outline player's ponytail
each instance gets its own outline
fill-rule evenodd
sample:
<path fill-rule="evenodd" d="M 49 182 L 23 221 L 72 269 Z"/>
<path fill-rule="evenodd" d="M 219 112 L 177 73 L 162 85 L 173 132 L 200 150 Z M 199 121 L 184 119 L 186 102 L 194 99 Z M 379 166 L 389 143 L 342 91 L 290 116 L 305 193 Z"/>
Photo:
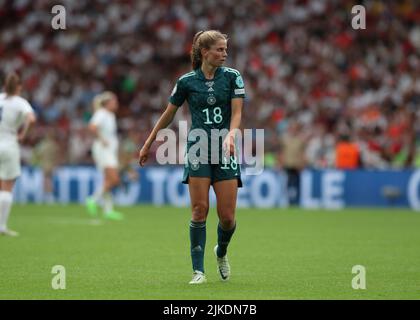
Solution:
<path fill-rule="evenodd" d="M 93 112 L 95 112 L 101 108 L 102 106 L 102 100 L 101 95 L 103 94 L 99 94 L 95 96 L 92 102 L 92 106 Z"/>
<path fill-rule="evenodd" d="M 201 53 L 201 49 L 200 44 L 198 40 L 200 36 L 201 35 L 205 32 L 204 31 L 200 31 L 196 33 L 193 39 L 192 49 L 191 50 L 191 59 L 192 69 L 194 70 L 200 67 L 201 67 L 202 62 Z"/>
<path fill-rule="evenodd" d="M 219 31 L 215 30 L 208 30 L 206 31 L 200 31 L 196 33 L 194 37 L 190 54 L 191 60 L 192 69 L 194 70 L 201 67 L 202 61 L 201 49 L 205 48 L 210 50 L 211 45 L 215 44 L 218 40 L 222 39 L 224 40 L 228 40 L 227 35 L 223 34 Z"/>
<path fill-rule="evenodd" d="M 20 78 L 15 72 L 11 72 L 6 76 L 5 85 L 5 89 L 6 95 L 10 96 L 18 94 L 17 93 L 18 87 L 21 85 Z"/>

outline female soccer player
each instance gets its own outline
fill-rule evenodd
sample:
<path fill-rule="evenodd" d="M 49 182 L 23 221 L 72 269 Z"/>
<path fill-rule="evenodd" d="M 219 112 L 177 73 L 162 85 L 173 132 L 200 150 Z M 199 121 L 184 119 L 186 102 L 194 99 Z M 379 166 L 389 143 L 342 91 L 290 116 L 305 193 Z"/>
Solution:
<path fill-rule="evenodd" d="M 33 110 L 28 101 L 19 96 L 21 93 L 22 87 L 19 76 L 15 73 L 11 73 L 7 75 L 5 83 L 5 93 L 0 94 L 0 235 L 18 236 L 18 233 L 7 228 L 7 223 L 13 201 L 13 196 L 12 192 L 16 179 L 20 176 L 21 172 L 19 142 L 23 141 L 30 127 L 36 120 Z"/>
<path fill-rule="evenodd" d="M 98 212 L 98 208 L 97 204 L 101 201 L 103 202 L 103 211 L 105 219 L 116 220 L 123 220 L 123 215 L 113 209 L 112 189 L 120 184 L 118 169 L 118 149 L 117 126 L 115 114 L 118 108 L 118 101 L 116 95 L 108 90 L 94 97 L 93 103 L 93 107 L 95 111 L 89 125 L 89 129 L 95 137 L 92 149 L 92 154 L 97 168 L 102 171 L 104 180 L 102 186 L 90 197 L 86 198 L 86 206 L 89 213 L 93 216 L 97 216 Z"/>
<path fill-rule="evenodd" d="M 189 133 L 183 183 L 188 183 L 191 201 L 192 217 L 190 225 L 190 245 L 193 271 L 193 277 L 189 284 L 200 284 L 206 282 L 204 271 L 204 254 L 206 239 L 206 220 L 209 208 L 209 191 L 211 184 L 216 194 L 219 223 L 217 229 L 218 243 L 214 249 L 216 256 L 219 276 L 224 282 L 230 278 L 230 267 L 227 256 L 227 247 L 236 228 L 235 213 L 238 186 L 242 186 L 240 175 L 240 169 L 235 156 L 235 131 L 239 129 L 245 92 L 243 80 L 240 74 L 237 70 L 222 66 L 227 56 L 227 36 L 215 30 L 204 31 L 200 31 L 194 37 L 191 53 L 192 71 L 180 77 L 177 82 L 170 97 L 166 110 L 161 116 L 139 153 L 139 162 L 142 167 L 147 160 L 150 147 L 156 137 L 159 130 L 167 127 L 172 121 L 179 107 L 187 100 L 192 118 L 192 126 Z M 192 133 L 194 129 L 200 129 L 207 133 L 206 146 L 201 149 L 197 159 L 195 143 Z M 226 134 L 222 145 L 217 137 L 215 144 L 211 137 L 211 129 L 226 130 Z"/>

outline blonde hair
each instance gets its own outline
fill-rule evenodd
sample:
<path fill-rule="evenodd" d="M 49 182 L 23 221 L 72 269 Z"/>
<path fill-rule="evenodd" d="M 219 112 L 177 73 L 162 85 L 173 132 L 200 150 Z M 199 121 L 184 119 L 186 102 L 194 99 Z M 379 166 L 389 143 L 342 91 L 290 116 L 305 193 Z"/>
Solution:
<path fill-rule="evenodd" d="M 115 95 L 113 92 L 109 91 L 105 91 L 95 96 L 92 103 L 92 107 L 94 112 L 105 106 L 106 102 L 107 102 L 116 96 Z"/>
<path fill-rule="evenodd" d="M 8 96 L 15 95 L 19 86 L 21 83 L 20 78 L 17 73 L 13 72 L 11 72 L 6 76 L 5 83 L 5 91 Z"/>
<path fill-rule="evenodd" d="M 205 48 L 208 49 L 213 45 L 219 40 L 228 40 L 227 34 L 223 34 L 217 30 L 209 30 L 207 31 L 200 31 L 195 34 L 193 41 L 192 48 L 190 53 L 192 68 L 194 70 L 202 66 L 202 62 L 201 49 Z"/>

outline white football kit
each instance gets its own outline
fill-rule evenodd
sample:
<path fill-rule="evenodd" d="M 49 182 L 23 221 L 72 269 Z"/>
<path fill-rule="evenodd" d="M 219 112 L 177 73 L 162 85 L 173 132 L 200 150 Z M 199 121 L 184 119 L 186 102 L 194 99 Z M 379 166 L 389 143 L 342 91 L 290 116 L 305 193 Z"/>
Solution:
<path fill-rule="evenodd" d="M 20 127 L 23 124 L 26 117 L 29 113 L 33 113 L 33 110 L 28 101 L 19 96 L 8 96 L 4 93 L 0 93 L 0 179 L 5 180 L 12 180 L 20 176 L 21 172 L 20 156 L 20 152 L 17 134 Z"/>
<path fill-rule="evenodd" d="M 96 165 L 99 169 L 110 168 L 118 168 L 118 147 L 117 126 L 115 114 L 103 108 L 101 108 L 95 112 L 90 122 L 90 124 L 96 125 L 100 139 L 95 139 L 92 148 L 92 154 Z M 101 141 L 102 140 L 106 141 L 106 145 Z"/>

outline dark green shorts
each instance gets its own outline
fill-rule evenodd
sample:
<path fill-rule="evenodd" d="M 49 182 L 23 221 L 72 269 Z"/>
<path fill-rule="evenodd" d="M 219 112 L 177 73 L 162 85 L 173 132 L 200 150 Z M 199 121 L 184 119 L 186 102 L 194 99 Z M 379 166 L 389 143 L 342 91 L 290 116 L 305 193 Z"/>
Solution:
<path fill-rule="evenodd" d="M 242 184 L 240 166 L 233 158 L 230 163 L 208 164 L 196 163 L 192 163 L 189 161 L 185 163 L 184 172 L 182 183 L 187 184 L 189 177 L 207 177 L 211 179 L 211 184 L 218 181 L 236 179 L 238 180 L 238 187 L 241 188 Z"/>

